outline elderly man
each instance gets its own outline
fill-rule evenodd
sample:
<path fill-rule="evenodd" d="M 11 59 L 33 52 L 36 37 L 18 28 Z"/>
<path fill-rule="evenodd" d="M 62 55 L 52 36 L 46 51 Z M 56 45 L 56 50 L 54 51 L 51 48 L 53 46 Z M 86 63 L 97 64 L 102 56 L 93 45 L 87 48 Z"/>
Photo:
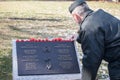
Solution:
<path fill-rule="evenodd" d="M 83 65 L 82 76 L 82 80 L 95 80 L 97 72 L 102 60 L 104 60 L 108 62 L 108 67 L 110 78 L 110 80 L 120 80 L 120 20 L 118 19 L 106 12 L 101 9 L 100 9 L 96 11 L 91 10 L 88 6 L 84 0 L 76 0 L 70 5 L 69 10 L 72 15 L 74 19 L 79 25 L 80 27 L 78 35 L 77 41 L 81 44 L 83 53 L 84 54 L 83 57 L 82 61 Z"/>

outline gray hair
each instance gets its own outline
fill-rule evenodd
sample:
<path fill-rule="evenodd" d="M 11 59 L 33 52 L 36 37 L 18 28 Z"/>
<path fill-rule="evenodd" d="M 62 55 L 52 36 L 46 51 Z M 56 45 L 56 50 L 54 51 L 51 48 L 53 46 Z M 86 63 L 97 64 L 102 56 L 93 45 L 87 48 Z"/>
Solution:
<path fill-rule="evenodd" d="M 81 16 L 83 16 L 86 11 L 90 10 L 90 9 L 86 3 L 84 3 L 74 9 L 72 13 L 72 14 L 76 13 L 80 15 Z"/>

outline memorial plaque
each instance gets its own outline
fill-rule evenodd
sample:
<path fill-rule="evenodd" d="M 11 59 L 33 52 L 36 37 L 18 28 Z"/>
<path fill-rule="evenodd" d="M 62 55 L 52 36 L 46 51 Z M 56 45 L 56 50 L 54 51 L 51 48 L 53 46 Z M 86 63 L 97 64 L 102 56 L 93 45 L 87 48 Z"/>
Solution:
<path fill-rule="evenodd" d="M 13 53 L 13 59 L 16 59 L 16 64 L 14 60 L 13 66 L 16 65 L 17 67 L 17 71 L 16 70 L 12 70 L 17 72 L 14 73 L 17 73 L 17 76 L 21 77 L 28 76 L 40 76 L 48 75 L 46 76 L 57 75 L 61 75 L 72 74 L 70 75 L 76 74 L 80 74 L 80 70 L 77 56 L 75 48 L 74 41 L 54 41 L 38 42 L 34 42 L 27 41 L 23 42 L 14 42 L 15 46 L 13 49 L 15 49 Z M 38 77 L 39 79 L 35 79 L 37 80 L 41 79 L 42 78 Z M 45 80 L 49 80 L 47 79 L 42 79 Z M 16 58 L 15 56 L 16 53 Z M 50 79 L 53 80 L 55 79 Z M 63 80 L 65 79 L 60 79 Z M 16 78 L 15 80 L 17 80 Z M 27 80 L 26 78 L 25 80 Z M 65 80 L 67 80 L 66 78 Z"/>

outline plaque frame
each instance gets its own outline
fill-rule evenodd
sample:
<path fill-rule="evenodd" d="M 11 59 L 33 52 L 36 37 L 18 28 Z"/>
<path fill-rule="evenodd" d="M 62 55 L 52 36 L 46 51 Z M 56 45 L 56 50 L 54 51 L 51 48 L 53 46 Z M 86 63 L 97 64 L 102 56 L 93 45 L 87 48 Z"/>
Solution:
<path fill-rule="evenodd" d="M 18 66 L 17 55 L 16 44 L 16 40 L 13 40 L 12 43 L 12 70 L 13 80 L 80 80 L 81 78 L 81 73 L 67 74 L 61 74 L 47 75 L 35 75 L 21 76 L 18 75 Z M 79 59 L 80 61 L 80 55 L 77 51 L 76 48 L 76 44 L 74 40 L 74 44 L 76 53 L 77 57 L 76 55 L 79 67 L 80 71 L 81 70 L 80 65 L 81 67 L 80 63 Z"/>

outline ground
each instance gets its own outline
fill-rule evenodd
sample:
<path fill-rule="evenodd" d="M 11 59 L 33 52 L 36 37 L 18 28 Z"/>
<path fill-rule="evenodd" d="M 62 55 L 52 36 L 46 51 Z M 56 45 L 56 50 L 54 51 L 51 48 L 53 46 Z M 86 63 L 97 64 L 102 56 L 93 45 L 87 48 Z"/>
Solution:
<path fill-rule="evenodd" d="M 72 1 L 1 1 L 0 4 L 0 80 L 12 80 L 12 40 L 17 39 L 28 39 L 33 37 L 36 38 L 49 38 L 60 37 L 65 38 L 72 35 L 77 31 L 78 27 L 78 25 L 73 21 L 72 17 L 68 11 L 68 8 L 71 2 Z M 99 8 L 103 9 L 109 13 L 120 19 L 120 3 L 102 2 L 88 2 L 88 6 L 89 5 L 91 9 L 96 10 L 100 9 Z M 103 69 L 99 74 L 104 73 Z M 79 52 L 81 52 L 81 49 L 79 49 Z"/>

